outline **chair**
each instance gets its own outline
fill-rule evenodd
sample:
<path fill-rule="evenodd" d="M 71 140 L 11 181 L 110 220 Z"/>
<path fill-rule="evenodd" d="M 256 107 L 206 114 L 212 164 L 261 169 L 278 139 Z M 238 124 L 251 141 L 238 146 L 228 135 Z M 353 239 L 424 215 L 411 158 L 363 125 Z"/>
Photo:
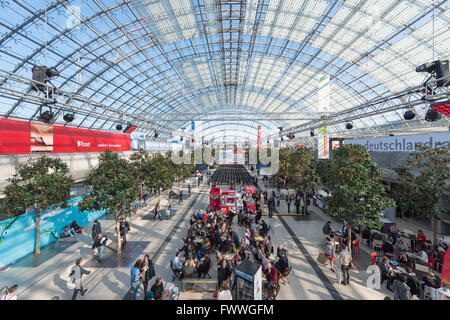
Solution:
<path fill-rule="evenodd" d="M 426 285 L 425 284 L 423 291 L 423 299 L 426 300 L 432 300 L 431 287 L 430 287 Z"/>
<path fill-rule="evenodd" d="M 372 250 L 375 250 L 375 248 L 378 248 L 382 250 L 383 241 L 381 240 L 373 239 L 372 243 L 371 244 Z"/>
<path fill-rule="evenodd" d="M 280 284 L 279 284 L 281 276 L 280 272 L 276 269 L 277 273 L 277 281 L 272 289 L 267 289 L 268 300 L 276 300 L 276 298 L 279 292 L 280 288 Z"/>
<path fill-rule="evenodd" d="M 355 240 L 352 245 L 352 256 L 353 254 L 354 253 L 356 248 L 358 249 L 358 256 L 359 254 L 359 240 Z"/>
<path fill-rule="evenodd" d="M 376 257 L 377 259 L 377 253 L 375 252 L 371 253 L 370 255 L 372 259 L 372 265 L 377 264 L 377 265 L 381 262 L 377 261 Z"/>
<path fill-rule="evenodd" d="M 433 257 L 429 256 L 428 258 L 428 262 L 427 267 L 428 265 L 428 271 L 431 272 L 429 271 L 434 271 L 434 269 L 436 261 Z"/>
<path fill-rule="evenodd" d="M 281 274 L 280 282 L 284 285 L 289 284 L 289 281 L 288 276 L 290 273 L 292 269 L 292 266 L 288 266 L 290 267 L 286 268 L 284 272 L 282 273 Z"/>

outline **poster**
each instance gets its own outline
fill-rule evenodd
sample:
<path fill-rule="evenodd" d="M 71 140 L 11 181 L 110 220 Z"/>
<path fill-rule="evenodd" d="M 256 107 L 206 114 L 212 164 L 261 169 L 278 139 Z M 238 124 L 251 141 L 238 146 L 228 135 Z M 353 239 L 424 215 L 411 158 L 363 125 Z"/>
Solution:
<path fill-rule="evenodd" d="M 329 135 L 327 134 L 319 134 L 318 137 L 318 158 L 321 159 L 329 159 Z"/>
<path fill-rule="evenodd" d="M 261 266 L 255 274 L 253 279 L 254 283 L 254 300 L 262 300 L 262 268 Z"/>
<path fill-rule="evenodd" d="M 85 152 L 102 152 L 108 149 L 112 151 L 131 151 L 131 140 L 129 134 L 115 133 L 68 127 L 39 123 L 4 119 L 0 119 L 0 154 L 28 154 L 34 152 L 68 153 Z"/>
<path fill-rule="evenodd" d="M 30 141 L 31 147 L 30 152 L 53 152 L 53 125 L 41 123 L 35 123 L 31 122 L 30 125 Z"/>

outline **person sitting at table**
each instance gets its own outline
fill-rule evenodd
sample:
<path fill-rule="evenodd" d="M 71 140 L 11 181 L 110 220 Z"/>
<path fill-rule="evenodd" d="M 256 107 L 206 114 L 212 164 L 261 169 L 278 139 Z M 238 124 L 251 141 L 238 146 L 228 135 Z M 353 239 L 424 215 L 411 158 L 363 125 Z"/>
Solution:
<path fill-rule="evenodd" d="M 395 244 L 394 247 L 394 249 L 398 249 L 399 251 L 404 250 L 404 251 L 408 251 L 409 249 L 408 245 L 401 239 L 399 238 Z"/>
<path fill-rule="evenodd" d="M 392 236 L 388 236 L 388 239 L 384 241 L 383 245 L 382 246 L 383 252 L 389 254 L 393 255 L 394 251 L 393 240 Z"/>
<path fill-rule="evenodd" d="M 341 233 L 345 236 L 347 233 L 348 225 L 347 221 L 344 220 L 343 222 L 343 226 L 341 227 L 340 232 Z"/>
<path fill-rule="evenodd" d="M 407 266 L 411 266 L 413 265 L 410 259 L 409 260 L 405 250 L 401 250 L 399 253 L 399 258 L 398 256 L 397 262 L 401 265 L 406 267 Z"/>
<path fill-rule="evenodd" d="M 196 256 L 196 252 L 194 246 L 193 247 L 192 243 L 188 243 L 187 247 L 186 245 L 185 248 L 184 252 L 184 256 L 186 259 L 195 258 Z"/>
<path fill-rule="evenodd" d="M 195 262 L 193 257 L 191 257 L 185 261 L 184 265 L 183 274 L 185 278 L 192 278 L 195 270 L 196 270 Z"/>
<path fill-rule="evenodd" d="M 201 220 L 202 216 L 202 211 L 200 210 L 198 211 L 197 212 L 195 217 L 197 221 Z"/>
<path fill-rule="evenodd" d="M 203 243 L 199 243 L 199 249 L 197 251 L 197 255 L 198 259 L 202 259 L 204 256 L 206 252 L 205 241 L 201 242 Z"/>
<path fill-rule="evenodd" d="M 238 254 L 239 256 L 242 260 L 246 260 L 247 258 L 247 254 L 246 254 L 244 246 L 240 246 Z"/>
<path fill-rule="evenodd" d="M 209 254 L 205 254 L 203 259 L 201 263 L 197 266 L 197 273 L 199 277 L 201 277 L 205 276 L 208 272 L 212 263 L 210 257 L 209 259 Z"/>
<path fill-rule="evenodd" d="M 269 263 L 264 273 L 266 277 L 267 281 L 264 285 L 265 288 L 268 289 L 273 289 L 274 286 L 277 282 L 277 270 L 273 267 L 271 263 Z"/>
<path fill-rule="evenodd" d="M 391 286 L 395 278 L 395 273 L 390 265 L 389 258 L 385 256 L 384 256 L 379 266 L 381 274 L 381 285 L 385 279 L 387 282 L 386 289 L 392 291 Z"/>
<path fill-rule="evenodd" d="M 323 234 L 328 235 L 331 233 L 335 232 L 334 231 L 331 227 L 332 222 L 331 221 L 327 221 L 323 227 L 322 230 L 323 230 Z"/>
<path fill-rule="evenodd" d="M 190 222 L 190 226 L 194 225 L 196 222 L 196 217 L 194 213 L 191 217 L 191 220 L 188 222 Z"/>
<path fill-rule="evenodd" d="M 160 300 L 162 297 L 163 292 L 164 288 L 162 278 L 158 277 L 159 278 L 156 278 L 155 282 L 151 288 L 151 292 L 152 291 L 154 295 L 153 299 L 156 300 Z"/>
<path fill-rule="evenodd" d="M 432 242 L 429 240 L 427 240 L 423 243 L 422 244 L 424 251 L 428 252 L 432 252 L 431 251 L 433 248 Z"/>
<path fill-rule="evenodd" d="M 262 270 L 263 272 L 267 269 L 267 265 L 270 263 L 270 259 L 269 257 L 271 256 L 263 254 L 262 257 L 261 262 L 262 266 Z"/>
<path fill-rule="evenodd" d="M 400 275 L 398 279 L 394 280 L 392 287 L 392 288 L 394 292 L 394 300 L 412 300 L 410 289 L 406 283 L 407 279 L 408 278 L 404 275 Z"/>
<path fill-rule="evenodd" d="M 270 234 L 266 239 L 264 248 L 265 252 L 264 250 L 265 253 L 270 255 L 274 253 L 273 245 L 272 244 Z"/>
<path fill-rule="evenodd" d="M 278 253 L 277 255 L 279 259 L 278 260 L 275 264 L 275 266 L 280 273 L 283 274 L 289 267 L 288 259 L 285 250 L 278 250 L 277 249 Z"/>
<path fill-rule="evenodd" d="M 176 255 L 172 260 L 172 267 L 175 273 L 177 273 L 181 276 L 182 276 L 183 270 L 183 260 L 184 259 L 180 258 L 180 251 L 178 251 L 177 250 Z"/>
<path fill-rule="evenodd" d="M 423 245 L 417 244 L 416 247 L 417 252 L 418 250 L 418 254 L 413 256 L 417 259 L 417 262 L 419 262 L 422 264 L 428 264 L 428 256 L 426 252 L 423 247 Z"/>
<path fill-rule="evenodd" d="M 421 285 L 422 291 L 424 290 L 424 286 L 427 286 L 438 289 L 440 288 L 440 279 L 432 272 L 427 273 L 429 274 L 424 275 L 422 279 L 423 283 Z"/>
<path fill-rule="evenodd" d="M 235 248 L 238 249 L 240 245 L 240 240 L 238 235 L 237 232 L 233 232 L 232 240 Z"/>
<path fill-rule="evenodd" d="M 264 237 L 268 231 L 269 229 L 268 225 L 267 224 L 263 219 L 261 222 L 261 224 L 260 235 Z"/>
<path fill-rule="evenodd" d="M 419 243 L 424 243 L 426 241 L 426 237 L 422 230 L 419 229 L 418 232 L 418 236 L 417 234 L 416 241 Z"/>
<path fill-rule="evenodd" d="M 419 280 L 413 272 L 412 268 L 409 266 L 408 265 L 405 269 L 407 274 L 407 280 L 406 284 L 408 285 L 410 289 L 411 295 L 420 296 L 420 282 Z"/>
<path fill-rule="evenodd" d="M 250 221 L 250 230 L 252 234 L 254 234 L 257 228 L 254 218 L 252 217 Z"/>

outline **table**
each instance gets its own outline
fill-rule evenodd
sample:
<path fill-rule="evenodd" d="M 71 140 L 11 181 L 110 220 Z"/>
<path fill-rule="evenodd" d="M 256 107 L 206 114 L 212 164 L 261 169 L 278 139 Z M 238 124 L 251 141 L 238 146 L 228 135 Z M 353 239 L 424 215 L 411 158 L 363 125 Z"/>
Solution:
<path fill-rule="evenodd" d="M 269 259 L 271 262 L 277 262 L 279 259 L 277 256 L 271 255 L 270 254 Z"/>
<path fill-rule="evenodd" d="M 208 293 L 210 292 L 205 293 L 199 292 L 181 292 L 179 295 L 178 301 L 179 300 L 216 300 L 218 299 L 214 297 L 213 293 Z"/>
<path fill-rule="evenodd" d="M 236 254 L 232 253 L 227 253 L 229 254 L 224 254 L 224 259 L 229 260 L 234 260 L 236 258 Z"/>
<path fill-rule="evenodd" d="M 431 289 L 431 296 L 433 300 L 450 300 L 450 290 L 448 289 L 444 291 L 444 288 L 438 288 L 440 289 L 432 288 Z"/>
<path fill-rule="evenodd" d="M 203 241 L 203 239 L 201 238 L 197 238 L 193 241 L 197 243 L 202 243 Z"/>
<path fill-rule="evenodd" d="M 254 241 L 259 242 L 264 241 L 264 238 L 260 236 L 258 236 L 254 238 Z"/>

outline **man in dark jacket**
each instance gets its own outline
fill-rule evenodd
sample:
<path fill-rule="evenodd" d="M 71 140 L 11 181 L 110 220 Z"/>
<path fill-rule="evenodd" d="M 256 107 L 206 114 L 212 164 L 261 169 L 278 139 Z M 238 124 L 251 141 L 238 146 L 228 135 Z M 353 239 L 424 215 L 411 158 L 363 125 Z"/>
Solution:
<path fill-rule="evenodd" d="M 130 231 L 130 227 L 128 221 L 127 223 L 126 218 L 121 218 L 120 227 L 120 234 L 123 239 L 123 245 L 125 245 L 127 241 L 126 238 L 126 234 Z"/>
<path fill-rule="evenodd" d="M 393 284 L 394 298 L 394 300 L 412 300 L 410 289 L 406 283 L 407 279 L 406 276 L 401 275 L 403 276 L 400 276 L 400 280 L 395 280 Z"/>
<path fill-rule="evenodd" d="M 278 248 L 277 251 L 278 251 L 277 254 L 279 258 L 278 262 L 275 265 L 278 270 L 282 275 L 288 267 L 289 268 L 288 258 L 287 258 L 285 250 L 283 249 Z"/>
<path fill-rule="evenodd" d="M 223 280 L 228 280 L 231 275 L 232 271 L 232 267 L 227 263 L 226 259 L 223 259 L 218 267 L 217 274 L 218 272 L 218 283 L 221 284 Z"/>
<path fill-rule="evenodd" d="M 95 220 L 93 225 L 91 233 L 92 235 L 92 239 L 95 240 L 95 238 L 96 238 L 98 234 L 102 232 L 101 227 L 101 226 L 98 220 Z"/>
<path fill-rule="evenodd" d="M 323 234 L 328 235 L 333 232 L 333 229 L 331 227 L 332 222 L 330 221 L 328 221 L 323 227 Z"/>

